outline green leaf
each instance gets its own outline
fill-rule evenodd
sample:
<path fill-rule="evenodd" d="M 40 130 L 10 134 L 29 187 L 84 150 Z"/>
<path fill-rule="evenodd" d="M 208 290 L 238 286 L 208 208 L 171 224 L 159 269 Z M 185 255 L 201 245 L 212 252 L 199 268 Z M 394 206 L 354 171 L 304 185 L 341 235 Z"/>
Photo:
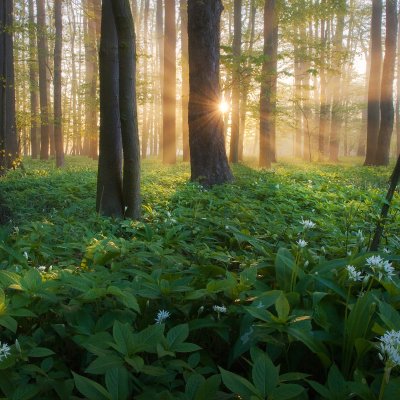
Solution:
<path fill-rule="evenodd" d="M 113 337 L 116 344 L 116 348 L 120 353 L 124 355 L 128 355 L 132 352 L 134 344 L 134 337 L 130 327 L 128 324 L 123 324 L 119 321 L 115 321 L 113 327 Z"/>
<path fill-rule="evenodd" d="M 194 399 L 196 394 L 201 386 L 205 381 L 205 379 L 202 375 L 197 373 L 192 373 L 189 377 L 186 382 L 185 389 L 185 393 L 188 399 Z"/>
<path fill-rule="evenodd" d="M 36 348 L 32 348 L 28 353 L 28 357 L 46 357 L 55 354 L 53 351 L 47 348 L 41 347 L 34 347 Z"/>
<path fill-rule="evenodd" d="M 123 360 L 119 357 L 116 355 L 111 354 L 107 355 L 101 356 L 97 358 L 86 368 L 85 372 L 92 374 L 104 374 L 109 370 L 123 365 Z"/>
<path fill-rule="evenodd" d="M 26 291 L 31 292 L 36 292 L 42 285 L 42 278 L 40 274 L 35 268 L 31 268 L 22 278 L 20 282 L 21 288 Z"/>
<path fill-rule="evenodd" d="M 106 386 L 108 391 L 111 395 L 112 400 L 124 400 L 128 399 L 129 395 L 129 377 L 128 373 L 126 369 L 122 367 L 114 367 L 116 368 L 111 368 L 106 372 L 105 376 L 105 380 Z"/>
<path fill-rule="evenodd" d="M 146 328 L 142 331 L 134 335 L 134 342 L 133 351 L 135 353 L 144 351 L 149 352 L 156 352 L 157 346 L 163 336 L 164 324 L 154 324 Z"/>
<path fill-rule="evenodd" d="M 8 329 L 14 333 L 16 333 L 18 325 L 17 321 L 13 318 L 10 316 L 6 315 L 0 317 L 0 325 Z"/>
<path fill-rule="evenodd" d="M 22 385 L 19 385 L 15 390 L 10 400 L 28 400 L 36 397 L 39 391 L 39 387 L 37 385 L 31 384 L 26 384 Z"/>
<path fill-rule="evenodd" d="M 72 372 L 77 390 L 89 400 L 113 400 L 110 394 L 106 390 L 105 388 L 96 382 L 85 377 Z"/>
<path fill-rule="evenodd" d="M 198 389 L 194 398 L 194 400 L 208 400 L 217 398 L 217 391 L 220 385 L 221 381 L 221 379 L 219 375 L 214 375 L 210 377 L 198 388 Z"/>
<path fill-rule="evenodd" d="M 290 310 L 290 306 L 288 301 L 284 293 L 281 293 L 281 294 L 278 298 L 275 303 L 275 306 L 279 319 L 283 321 L 287 321 L 289 314 Z"/>
<path fill-rule="evenodd" d="M 189 334 L 189 329 L 188 324 L 182 324 L 176 326 L 169 330 L 166 337 L 169 345 L 170 350 L 174 351 L 175 346 L 185 341 L 187 338 Z"/>
<path fill-rule="evenodd" d="M 271 400 L 287 400 L 292 399 L 297 397 L 304 392 L 305 388 L 300 385 L 294 384 L 284 384 L 274 389 L 269 398 Z"/>
<path fill-rule="evenodd" d="M 192 343 L 187 343 L 180 343 L 175 346 L 174 349 L 175 352 L 187 353 L 196 351 L 201 350 L 201 347 L 196 344 Z"/>
<path fill-rule="evenodd" d="M 264 353 L 257 352 L 255 361 L 253 367 L 252 371 L 252 375 L 253 383 L 265 399 L 269 394 L 271 394 L 275 387 L 277 386 L 279 377 L 279 368 L 274 366 L 274 365 L 268 356 Z"/>
<path fill-rule="evenodd" d="M 263 399 L 263 397 L 259 391 L 246 379 L 238 375 L 219 367 L 224 385 L 233 393 L 241 396 L 245 398 L 249 398 L 254 395 L 258 397 L 259 399 Z"/>
<path fill-rule="evenodd" d="M 285 248 L 280 248 L 276 254 L 275 263 L 276 280 L 279 288 L 285 291 L 290 291 L 290 289 L 292 274 L 294 270 L 296 265 L 293 256 L 289 250 Z"/>

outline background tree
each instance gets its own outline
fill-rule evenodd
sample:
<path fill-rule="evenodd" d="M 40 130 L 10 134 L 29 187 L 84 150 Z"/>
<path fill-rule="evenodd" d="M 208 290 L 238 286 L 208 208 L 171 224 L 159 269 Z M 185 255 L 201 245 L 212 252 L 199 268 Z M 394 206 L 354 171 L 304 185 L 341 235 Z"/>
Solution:
<path fill-rule="evenodd" d="M 13 54 L 13 0 L 3 0 L 0 6 L 0 175 L 3 175 L 10 168 L 15 166 L 15 161 L 18 156 L 18 150 L 16 130 L 15 107 L 14 59 Z"/>
<path fill-rule="evenodd" d="M 389 161 L 390 145 L 394 122 L 393 88 L 396 53 L 397 27 L 397 0 L 386 0 L 386 30 L 385 53 L 382 72 L 381 91 L 380 105 L 381 117 L 380 126 L 374 165 L 388 165 Z"/>
<path fill-rule="evenodd" d="M 260 134 L 259 157 L 259 166 L 269 168 L 274 157 L 273 156 L 274 151 L 273 146 L 274 142 L 273 138 L 275 130 L 276 95 L 277 73 L 277 27 L 277 6 L 275 0 L 266 0 L 264 10 L 264 44 L 261 87 L 260 96 Z"/>
<path fill-rule="evenodd" d="M 219 109 L 221 98 L 219 79 L 220 16 L 223 8 L 221 0 L 188 0 L 189 72 L 190 92 L 189 99 L 189 133 L 191 164 L 191 179 L 199 182 L 206 186 L 223 183 L 232 180 L 232 174 L 229 167 L 225 149 L 223 124 L 222 115 Z"/>
<path fill-rule="evenodd" d="M 165 0 L 165 25 L 164 46 L 163 101 L 163 162 L 167 164 L 174 164 L 176 161 L 176 34 L 175 11 L 175 0 Z"/>
<path fill-rule="evenodd" d="M 61 0 L 55 0 L 54 5 L 55 35 L 54 60 L 54 134 L 55 142 L 56 164 L 57 167 L 62 167 L 64 163 L 63 132 L 62 131 L 62 85 L 61 78 L 62 68 L 61 64 L 62 60 L 62 4 Z"/>
<path fill-rule="evenodd" d="M 381 32 L 382 24 L 382 0 L 373 0 L 372 5 L 371 34 L 370 33 L 371 51 L 370 76 L 369 79 L 368 100 L 367 123 L 367 133 L 366 152 L 365 165 L 370 165 L 374 164 L 380 123 L 380 101 L 382 58 Z"/>

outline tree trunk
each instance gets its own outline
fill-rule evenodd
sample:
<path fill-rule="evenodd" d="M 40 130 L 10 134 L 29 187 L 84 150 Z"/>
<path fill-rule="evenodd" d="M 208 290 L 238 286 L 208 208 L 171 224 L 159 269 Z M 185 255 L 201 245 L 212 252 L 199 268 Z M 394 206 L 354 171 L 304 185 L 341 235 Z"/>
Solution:
<path fill-rule="evenodd" d="M 398 29 L 397 50 L 397 86 L 396 91 L 397 89 L 396 102 L 396 125 L 397 147 L 397 155 L 400 155 L 400 17 L 398 20 Z"/>
<path fill-rule="evenodd" d="M 164 74 L 163 97 L 163 163 L 168 164 L 172 164 L 176 163 L 176 34 L 175 11 L 175 0 L 166 0 L 165 7 L 165 25 L 164 48 Z"/>
<path fill-rule="evenodd" d="M 189 140 L 188 112 L 189 94 L 189 74 L 188 51 L 188 25 L 187 4 L 187 0 L 180 0 L 181 28 L 181 36 L 182 58 L 182 130 L 183 152 L 183 161 L 189 161 L 190 157 Z"/>
<path fill-rule="evenodd" d="M 267 0 L 264 9 L 264 48 L 263 52 L 264 56 L 262 70 L 262 75 L 260 97 L 260 135 L 259 164 L 260 167 L 269 168 L 273 159 L 273 153 L 275 125 L 276 93 L 277 65 L 277 13 L 275 0 Z"/>
<path fill-rule="evenodd" d="M 0 176 L 4 174 L 6 170 L 15 167 L 15 161 L 18 156 L 18 149 L 15 114 L 15 93 L 14 70 L 13 39 L 12 35 L 13 15 L 13 0 L 4 0 L 0 6 L 0 80 L 2 83 L 0 86 Z"/>
<path fill-rule="evenodd" d="M 381 36 L 382 20 L 382 0 L 373 0 L 372 7 L 371 34 L 370 38 L 371 44 L 371 56 L 370 73 L 368 95 L 367 128 L 366 158 L 364 164 L 365 165 L 373 165 L 375 161 L 380 122 L 380 90 L 382 59 Z"/>
<path fill-rule="evenodd" d="M 241 66 L 240 62 L 241 56 L 241 45 L 242 15 L 241 11 L 242 5 L 242 0 L 234 0 L 234 27 L 233 50 L 233 61 L 232 84 L 232 124 L 231 129 L 230 152 L 230 162 L 235 163 L 239 162 L 239 144 L 240 122 L 240 93 L 241 87 L 240 82 Z"/>
<path fill-rule="evenodd" d="M 62 52 L 62 5 L 61 0 L 55 0 L 54 3 L 55 36 L 54 59 L 54 131 L 56 162 L 56 166 L 60 167 L 64 166 L 63 134 L 62 127 L 62 91 L 61 72 Z"/>
<path fill-rule="evenodd" d="M 34 7 L 33 0 L 29 0 L 29 58 L 30 56 L 29 65 L 30 95 L 30 103 L 31 113 L 30 117 L 31 127 L 30 131 L 31 153 L 32 158 L 36 159 L 39 153 L 38 130 L 38 106 L 39 104 L 37 82 L 37 71 L 36 52 L 35 35 L 36 33 L 34 15 Z"/>
<path fill-rule="evenodd" d="M 134 25 L 129 2 L 128 0 L 113 0 L 112 4 L 118 37 L 119 65 L 119 99 L 123 153 L 123 193 L 124 213 L 126 217 L 136 219 L 140 218 L 140 145 L 138 131 L 138 125 L 136 95 L 136 41 L 134 29 Z"/>
<path fill-rule="evenodd" d="M 189 135 L 191 162 L 191 181 L 197 181 L 206 186 L 224 183 L 232 180 L 232 174 L 229 167 L 225 150 L 224 136 L 222 116 L 219 107 L 221 96 L 219 83 L 220 19 L 223 7 L 221 0 L 188 0 L 189 72 L 190 92 L 189 99 Z"/>
<path fill-rule="evenodd" d="M 380 103 L 381 119 L 380 127 L 375 158 L 375 165 L 389 165 L 390 145 L 394 122 L 393 87 L 395 66 L 396 54 L 397 28 L 397 0 L 386 0 L 386 28 L 385 55 L 383 64 L 381 88 L 381 99 Z"/>
<path fill-rule="evenodd" d="M 148 51 L 149 47 L 148 39 L 149 7 L 149 0 L 145 0 L 144 8 L 143 35 L 144 54 L 143 63 L 143 80 L 147 85 L 148 79 L 148 59 L 149 55 Z M 150 123 L 149 122 L 150 116 L 148 112 L 148 108 L 149 96 L 146 94 L 144 97 L 143 109 L 142 140 L 141 144 L 142 148 L 142 158 L 146 158 L 148 150 L 148 145 L 150 137 L 149 127 Z"/>
<path fill-rule="evenodd" d="M 49 159 L 49 142 L 50 138 L 49 115 L 49 107 L 47 85 L 47 54 L 48 50 L 46 26 L 45 4 L 45 0 L 37 0 L 37 41 L 39 69 L 39 80 L 40 102 L 41 126 L 41 144 L 40 159 L 45 160 Z"/>
<path fill-rule="evenodd" d="M 158 72 L 159 94 L 157 97 L 156 117 L 157 119 L 157 128 L 158 147 L 156 142 L 155 144 L 155 153 L 157 154 L 162 151 L 163 145 L 162 140 L 163 142 L 162 115 L 163 87 L 164 77 L 164 44 L 163 9 L 163 0 L 157 0 L 156 9 L 156 30 L 157 50 Z"/>
<path fill-rule="evenodd" d="M 112 8 L 112 0 L 103 0 L 102 5 L 102 15 L 100 49 L 100 137 L 96 205 L 96 210 L 100 213 L 107 216 L 122 217 L 123 213 L 122 176 L 122 150 L 121 127 L 119 109 L 119 75 L 118 52 L 118 44 L 117 33 Z"/>

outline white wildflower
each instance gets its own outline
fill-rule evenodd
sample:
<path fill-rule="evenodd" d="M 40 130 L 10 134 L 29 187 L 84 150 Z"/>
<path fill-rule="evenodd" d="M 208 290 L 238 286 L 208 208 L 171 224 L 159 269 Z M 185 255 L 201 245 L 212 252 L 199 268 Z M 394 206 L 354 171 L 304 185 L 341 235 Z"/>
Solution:
<path fill-rule="evenodd" d="M 275 187 L 278 191 L 280 188 L 280 184 L 276 184 Z"/>
<path fill-rule="evenodd" d="M 21 270 L 19 266 L 15 266 L 15 269 L 16 273 L 19 273 Z"/>
<path fill-rule="evenodd" d="M 0 344 L 0 362 L 7 358 L 11 354 L 11 350 L 10 346 L 6 343 L 1 344 L 1 341 Z"/>
<path fill-rule="evenodd" d="M 156 318 L 155 319 L 156 324 L 161 324 L 165 322 L 165 320 L 169 318 L 171 314 L 168 311 L 164 310 L 159 310 Z"/>
<path fill-rule="evenodd" d="M 356 236 L 360 242 L 363 242 L 364 240 L 364 236 L 362 231 L 360 230 L 358 230 L 355 235 L 356 235 Z"/>
<path fill-rule="evenodd" d="M 372 256 L 366 259 L 367 268 L 371 270 L 370 275 L 378 275 L 378 280 L 380 281 L 384 278 L 391 280 L 392 278 L 395 274 L 395 270 L 392 266 L 392 264 L 388 262 L 388 261 L 381 258 L 382 257 L 378 255 L 376 256 Z"/>
<path fill-rule="evenodd" d="M 355 282 L 363 281 L 364 277 L 360 271 L 357 271 L 355 267 L 351 265 L 347 265 L 346 268 L 348 275 L 349 280 Z"/>
<path fill-rule="evenodd" d="M 300 248 L 303 248 L 307 246 L 308 242 L 304 241 L 306 240 L 300 239 L 296 242 L 297 244 Z"/>
<path fill-rule="evenodd" d="M 26 260 L 28 260 L 29 256 L 27 252 L 25 250 L 23 254 L 23 255 Z"/>
<path fill-rule="evenodd" d="M 13 228 L 14 234 L 18 235 L 19 233 L 19 227 L 18 226 L 14 226 Z"/>
<path fill-rule="evenodd" d="M 307 259 L 304 263 L 304 267 L 308 267 L 309 266 L 309 262 Z"/>
<path fill-rule="evenodd" d="M 347 256 L 351 256 L 352 252 L 351 251 L 347 251 Z"/>
<path fill-rule="evenodd" d="M 226 307 L 224 306 L 222 306 L 214 305 L 213 308 L 214 311 L 218 313 L 226 313 L 227 311 Z"/>
<path fill-rule="evenodd" d="M 303 226 L 304 229 L 311 229 L 315 228 L 316 224 L 310 220 L 304 220 L 302 216 L 302 218 L 300 222 Z"/>
<path fill-rule="evenodd" d="M 391 330 L 393 331 L 388 331 L 379 339 L 381 343 L 379 343 L 378 348 L 380 352 L 380 358 L 384 360 L 389 368 L 394 368 L 392 367 L 400 366 L 400 331 Z"/>
<path fill-rule="evenodd" d="M 387 248 L 384 248 L 383 251 L 384 253 L 389 254 L 392 252 Z"/>
<path fill-rule="evenodd" d="M 42 272 L 46 272 L 46 267 L 44 266 L 41 266 L 37 267 L 37 269 L 38 271 L 44 273 Z"/>

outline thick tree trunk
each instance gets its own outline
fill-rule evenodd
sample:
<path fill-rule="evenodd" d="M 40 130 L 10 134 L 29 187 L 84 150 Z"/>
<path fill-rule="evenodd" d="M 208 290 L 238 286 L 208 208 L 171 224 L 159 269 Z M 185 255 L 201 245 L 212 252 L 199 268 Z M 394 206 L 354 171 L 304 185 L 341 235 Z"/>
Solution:
<path fill-rule="evenodd" d="M 31 111 L 30 120 L 31 125 L 30 132 L 31 152 L 31 156 L 33 159 L 37 159 L 40 150 L 39 146 L 38 137 L 39 132 L 38 125 L 38 108 L 39 104 L 38 93 L 37 71 L 35 35 L 36 35 L 33 0 L 29 0 L 29 55 L 30 59 L 29 64 L 30 90 L 30 107 Z"/>
<path fill-rule="evenodd" d="M 183 161 L 189 161 L 190 157 L 189 140 L 188 110 L 189 98 L 189 74 L 188 51 L 188 23 L 187 4 L 187 0 L 180 0 L 181 29 L 181 36 L 182 58 L 182 130 L 183 152 Z"/>
<path fill-rule="evenodd" d="M 46 26 L 45 4 L 45 0 L 37 0 L 37 39 L 39 71 L 40 110 L 41 118 L 41 142 L 40 159 L 45 160 L 49 159 L 49 143 L 50 137 L 49 114 L 49 104 L 47 86 L 47 54 L 48 50 Z"/>
<path fill-rule="evenodd" d="M 230 162 L 235 163 L 239 162 L 239 145 L 240 123 L 240 96 L 241 86 L 240 82 L 241 78 L 241 46 L 242 14 L 241 10 L 242 6 L 242 0 L 234 0 L 234 27 L 233 50 L 233 61 L 232 84 L 232 121 L 230 147 Z"/>
<path fill-rule="evenodd" d="M 277 62 L 277 21 L 276 0 L 267 0 L 265 4 L 264 13 L 264 49 L 263 51 L 264 57 L 262 69 L 262 76 L 260 96 L 260 134 L 259 163 L 259 167 L 269 168 L 274 157 L 274 146 L 276 99 Z"/>
<path fill-rule="evenodd" d="M 119 66 L 119 99 L 121 126 L 122 141 L 123 145 L 123 191 L 124 213 L 126 217 L 137 219 L 140 217 L 140 147 L 138 131 L 137 106 L 136 101 L 136 57 L 135 36 L 133 20 L 128 0 L 113 0 L 112 4 L 118 36 Z"/>
<path fill-rule="evenodd" d="M 370 35 L 371 47 L 371 56 L 370 73 L 368 94 L 367 129 L 366 159 L 364 165 L 373 165 L 375 161 L 380 122 L 380 88 L 382 61 L 381 30 L 382 21 L 382 0 L 373 0 L 372 7 L 371 36 Z"/>
<path fill-rule="evenodd" d="M 14 162 L 18 156 L 18 149 L 15 114 L 15 95 L 14 72 L 13 39 L 12 35 L 13 13 L 13 0 L 4 0 L 0 6 L 0 82 L 3 82 L 0 86 L 0 175 L 3 175 L 7 170 L 15 166 Z"/>
<path fill-rule="evenodd" d="M 377 144 L 377 149 L 375 157 L 375 165 L 389 165 L 390 145 L 394 122 L 393 87 L 396 53 L 397 27 L 397 0 L 386 0 L 386 28 L 385 55 L 383 64 L 381 90 L 381 99 L 380 103 L 381 119 L 379 134 Z"/>
<path fill-rule="evenodd" d="M 191 162 L 191 179 L 207 186 L 224 183 L 232 180 L 232 175 L 228 163 L 225 148 L 222 117 L 219 107 L 221 96 L 219 81 L 220 16 L 223 8 L 221 0 L 188 0 L 189 72 L 190 92 L 189 99 L 189 135 Z"/>
<path fill-rule="evenodd" d="M 62 123 L 62 90 L 61 77 L 62 47 L 62 5 L 61 0 L 55 0 L 54 3 L 55 36 L 54 61 L 54 136 L 55 142 L 56 164 L 57 167 L 62 167 L 64 163 L 63 136 Z"/>
<path fill-rule="evenodd" d="M 112 8 L 112 0 L 103 0 L 102 7 L 102 16 L 100 50 L 100 132 L 99 155 L 96 208 L 99 213 L 107 216 L 122 217 L 124 212 L 123 207 L 122 182 L 122 150 L 121 127 L 119 109 L 119 78 L 118 45 L 117 33 Z"/>
<path fill-rule="evenodd" d="M 165 7 L 165 24 L 164 47 L 164 74 L 163 97 L 163 163 L 168 164 L 172 164 L 176 163 L 176 34 L 175 11 L 175 0 L 166 0 Z"/>

